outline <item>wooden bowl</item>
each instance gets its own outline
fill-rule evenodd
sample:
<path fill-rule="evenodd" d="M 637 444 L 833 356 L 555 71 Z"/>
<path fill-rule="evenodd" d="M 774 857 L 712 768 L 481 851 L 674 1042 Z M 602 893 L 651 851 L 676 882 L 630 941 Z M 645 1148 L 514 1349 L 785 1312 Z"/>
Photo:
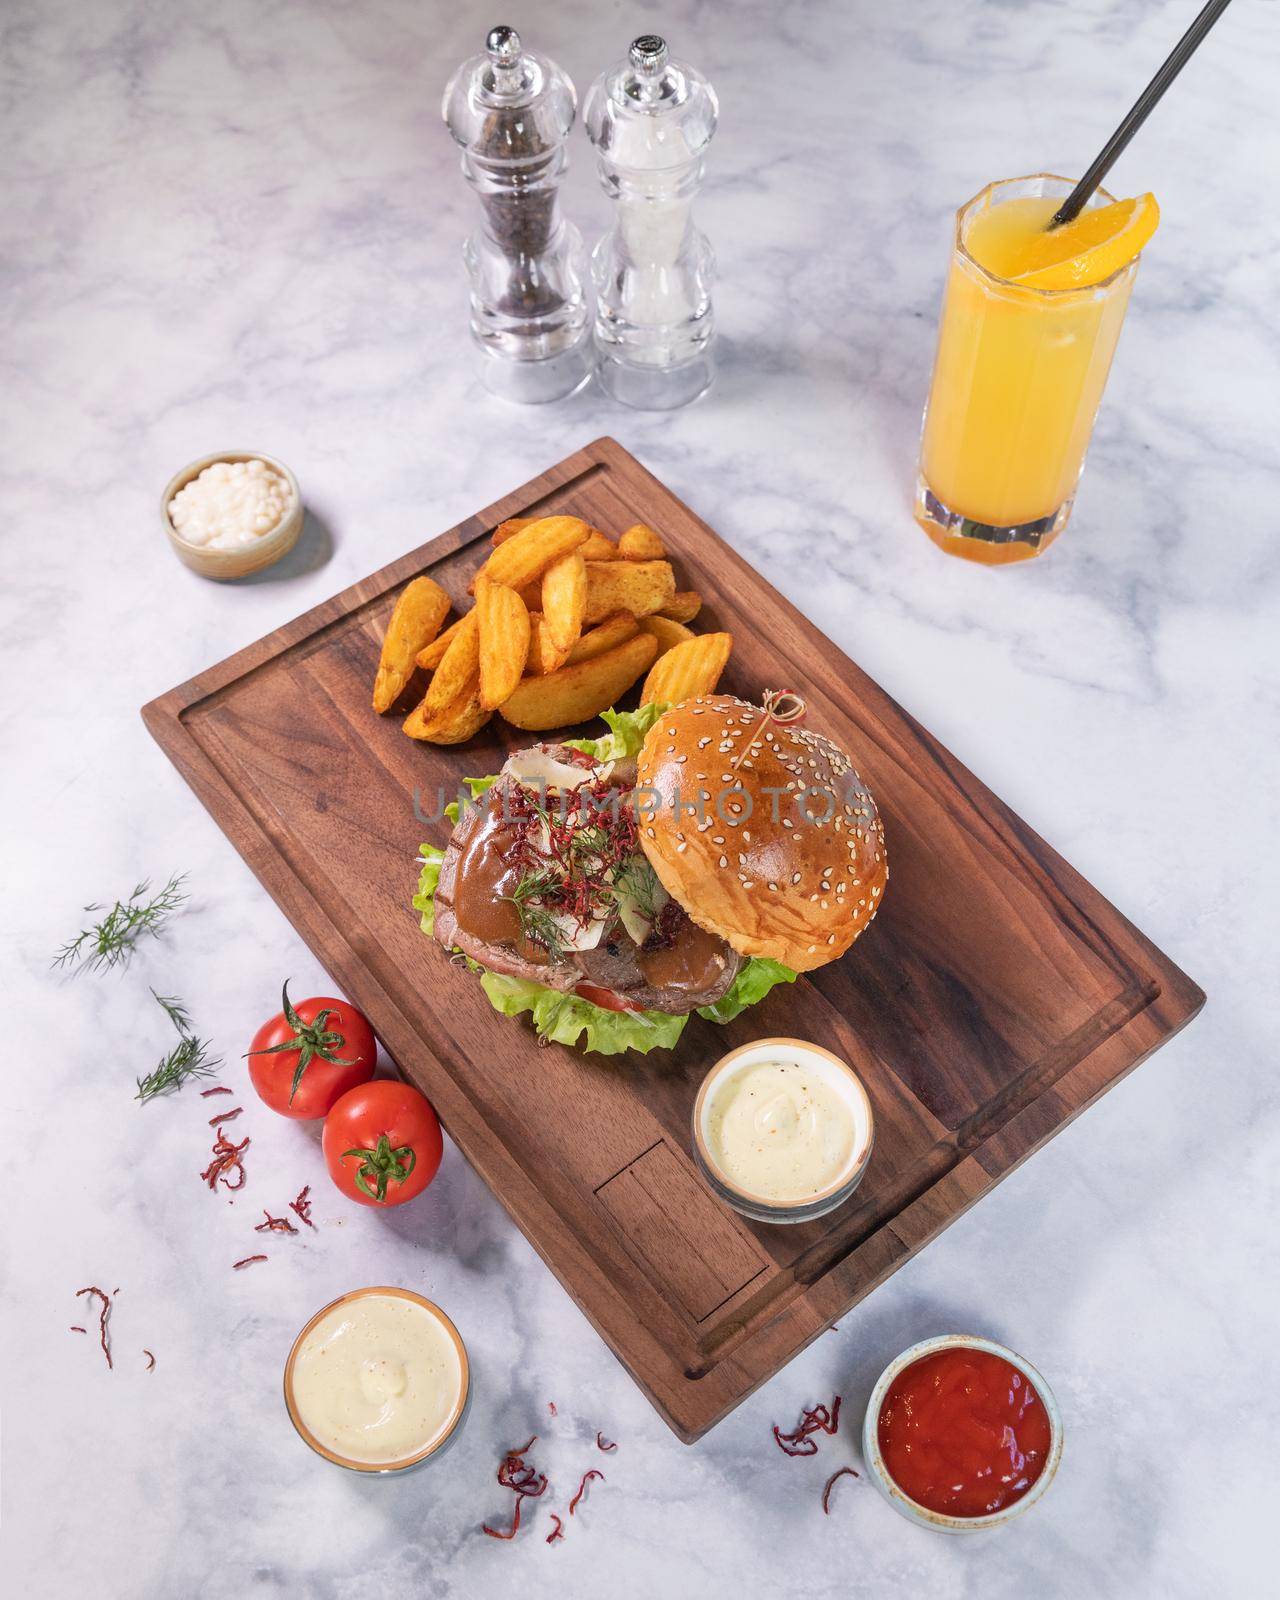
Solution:
<path fill-rule="evenodd" d="M 169 542 L 181 561 L 202 576 L 222 580 L 240 578 L 276 563 L 294 547 L 302 530 L 304 514 L 299 485 L 292 471 L 281 461 L 261 451 L 229 450 L 212 453 L 186 466 L 171 479 L 163 494 L 160 509 L 162 525 Z M 223 549 L 194 545 L 183 538 L 173 526 L 168 508 L 175 495 L 206 468 L 217 463 L 247 462 L 260 459 L 284 478 L 290 486 L 293 496 L 293 506 L 276 528 L 247 545 L 234 549 Z"/>

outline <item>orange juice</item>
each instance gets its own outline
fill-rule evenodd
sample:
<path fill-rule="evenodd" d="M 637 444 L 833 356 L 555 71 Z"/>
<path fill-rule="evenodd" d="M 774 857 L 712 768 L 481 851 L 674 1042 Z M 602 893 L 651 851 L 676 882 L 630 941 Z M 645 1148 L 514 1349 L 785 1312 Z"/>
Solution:
<path fill-rule="evenodd" d="M 1126 256 L 1123 236 L 1108 256 L 1089 241 L 1108 226 L 1090 213 L 1114 203 L 1100 190 L 1076 224 L 1083 254 L 1045 269 L 1044 261 L 1070 249 L 1044 230 L 1072 184 L 1045 176 L 990 185 L 959 212 L 923 436 L 916 517 L 939 547 L 982 563 L 1001 564 L 1039 555 L 1066 525 L 1136 271 L 1136 254 Z M 1021 276 L 1041 283 L 1084 280 L 1083 287 L 1047 288 L 1016 280 Z M 1101 282 L 1088 282 L 1090 270 L 1108 272 Z"/>

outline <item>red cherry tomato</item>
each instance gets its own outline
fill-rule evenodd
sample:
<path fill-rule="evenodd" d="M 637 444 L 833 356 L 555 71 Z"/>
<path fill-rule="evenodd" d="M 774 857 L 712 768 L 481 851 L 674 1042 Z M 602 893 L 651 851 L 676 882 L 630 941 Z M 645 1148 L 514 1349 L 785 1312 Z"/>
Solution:
<path fill-rule="evenodd" d="M 292 1006 L 285 982 L 282 1011 L 258 1029 L 248 1054 L 250 1078 L 258 1095 L 272 1110 L 297 1119 L 323 1118 L 341 1096 L 372 1078 L 376 1065 L 376 1039 L 365 1016 L 343 999 L 315 996 Z"/>
<path fill-rule="evenodd" d="M 395 1206 L 413 1199 L 430 1184 L 440 1165 L 443 1146 L 439 1121 L 431 1105 L 418 1090 L 397 1080 L 379 1079 L 348 1091 L 330 1110 L 323 1129 L 322 1146 L 328 1170 L 336 1186 L 347 1196 L 367 1206 Z"/>
<path fill-rule="evenodd" d="M 603 1009 L 618 1012 L 626 1012 L 638 1009 L 618 994 L 603 987 L 588 983 L 579 983 L 573 991 L 577 996 Z"/>

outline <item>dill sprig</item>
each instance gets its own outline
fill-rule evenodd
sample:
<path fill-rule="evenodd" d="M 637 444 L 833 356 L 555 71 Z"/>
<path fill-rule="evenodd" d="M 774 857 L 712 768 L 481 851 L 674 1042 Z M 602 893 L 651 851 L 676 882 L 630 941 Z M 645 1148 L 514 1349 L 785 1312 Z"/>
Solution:
<path fill-rule="evenodd" d="M 652 865 L 642 854 L 628 859 L 617 869 L 614 880 L 615 886 L 629 894 L 635 901 L 642 915 L 652 922 L 656 917 L 662 902 L 666 897 Z"/>
<path fill-rule="evenodd" d="M 212 1076 L 222 1059 L 209 1057 L 210 1042 L 195 1037 L 186 1007 L 177 997 L 163 996 L 151 989 L 152 995 L 171 1020 L 180 1037 L 180 1043 L 162 1059 L 151 1073 L 137 1080 L 137 1099 L 144 1103 L 151 1098 L 176 1091 L 190 1078 Z"/>
<path fill-rule="evenodd" d="M 148 899 L 151 884 L 147 879 L 138 884 L 126 900 L 116 902 L 104 917 L 63 946 L 54 959 L 53 966 L 97 971 L 110 969 L 127 964 L 133 953 L 138 939 L 144 934 L 156 936 L 169 915 L 188 899 L 183 887 L 187 874 L 174 874 L 159 892 Z M 94 913 L 104 909 L 97 903 L 84 907 L 86 912 Z"/>
<path fill-rule="evenodd" d="M 168 1016 L 181 1037 L 190 1037 L 193 1032 L 189 1015 L 184 1005 L 177 997 L 160 995 L 151 987 L 153 997 Z"/>
<path fill-rule="evenodd" d="M 560 879 L 553 872 L 529 873 L 519 881 L 508 898 L 515 906 L 523 935 L 543 947 L 553 959 L 563 954 L 563 940 L 561 930 L 554 915 L 545 905 L 542 897 L 560 886 Z"/>
<path fill-rule="evenodd" d="M 210 1042 L 190 1036 L 184 1036 L 179 1043 L 159 1062 L 152 1072 L 136 1080 L 137 1090 L 136 1099 L 144 1103 L 154 1097 L 177 1091 L 188 1079 L 213 1076 L 222 1059 L 209 1056 Z"/>

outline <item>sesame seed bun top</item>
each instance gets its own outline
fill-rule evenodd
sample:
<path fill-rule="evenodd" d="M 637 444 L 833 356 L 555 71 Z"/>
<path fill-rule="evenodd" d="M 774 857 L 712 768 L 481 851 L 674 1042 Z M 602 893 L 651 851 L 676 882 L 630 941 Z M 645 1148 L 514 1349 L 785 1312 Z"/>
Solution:
<path fill-rule="evenodd" d="M 840 957 L 875 916 L 888 878 L 883 825 L 873 799 L 844 752 L 829 739 L 727 694 L 694 697 L 670 709 L 652 726 L 638 758 L 639 841 L 664 888 L 699 925 L 722 936 L 739 954 L 775 959 L 798 971 L 813 969 Z"/>

